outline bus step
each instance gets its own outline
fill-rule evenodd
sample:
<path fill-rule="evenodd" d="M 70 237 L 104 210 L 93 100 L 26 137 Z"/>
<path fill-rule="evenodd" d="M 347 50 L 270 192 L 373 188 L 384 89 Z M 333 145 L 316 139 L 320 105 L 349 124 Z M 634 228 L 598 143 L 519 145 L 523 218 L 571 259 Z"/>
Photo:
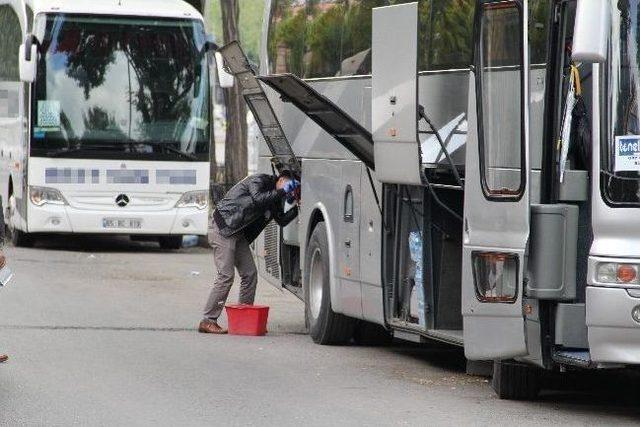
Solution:
<path fill-rule="evenodd" d="M 557 363 L 565 365 L 569 365 L 574 366 L 585 368 L 595 368 L 596 364 L 591 360 L 589 350 L 577 349 L 575 350 L 558 350 L 553 353 L 553 360 Z"/>

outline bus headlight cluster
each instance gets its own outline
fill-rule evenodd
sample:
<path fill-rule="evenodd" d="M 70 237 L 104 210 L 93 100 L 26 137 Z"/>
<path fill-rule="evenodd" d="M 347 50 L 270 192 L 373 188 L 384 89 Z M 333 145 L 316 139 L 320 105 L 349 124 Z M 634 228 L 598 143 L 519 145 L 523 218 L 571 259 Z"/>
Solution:
<path fill-rule="evenodd" d="M 30 199 L 33 204 L 37 206 L 42 206 L 46 204 L 61 205 L 67 205 L 68 203 L 59 190 L 53 188 L 43 187 L 38 187 L 34 186 L 29 188 Z"/>
<path fill-rule="evenodd" d="M 202 210 L 208 208 L 208 192 L 205 190 L 198 190 L 185 193 L 177 203 L 175 207 L 180 208 L 195 207 Z"/>
<path fill-rule="evenodd" d="M 597 281 L 601 283 L 626 284 L 639 284 L 640 282 L 638 275 L 639 265 L 635 264 L 609 263 L 600 263 L 597 267 Z"/>

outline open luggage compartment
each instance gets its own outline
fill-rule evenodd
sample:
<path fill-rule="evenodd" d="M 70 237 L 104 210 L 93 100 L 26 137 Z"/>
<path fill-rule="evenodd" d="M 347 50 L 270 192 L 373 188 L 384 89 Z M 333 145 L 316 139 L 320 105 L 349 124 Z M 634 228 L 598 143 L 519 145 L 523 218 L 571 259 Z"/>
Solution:
<path fill-rule="evenodd" d="M 462 318 L 461 308 L 462 223 L 436 201 L 431 192 L 425 187 L 394 185 L 385 185 L 384 190 L 386 232 L 383 244 L 383 280 L 387 322 L 394 327 L 420 333 L 427 336 L 461 345 Z M 439 200 L 461 217 L 463 209 L 463 190 L 449 189 L 434 189 Z"/>

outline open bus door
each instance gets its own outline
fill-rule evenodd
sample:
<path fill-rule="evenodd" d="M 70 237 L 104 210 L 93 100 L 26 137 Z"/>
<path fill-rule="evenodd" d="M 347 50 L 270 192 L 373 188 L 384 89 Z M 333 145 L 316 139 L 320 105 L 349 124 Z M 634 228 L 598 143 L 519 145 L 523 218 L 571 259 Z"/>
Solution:
<path fill-rule="evenodd" d="M 523 294 L 525 270 L 525 256 L 530 228 L 530 202 L 528 120 L 528 89 L 527 2 L 518 0 L 478 0 L 475 19 L 474 68 L 470 78 L 469 105 L 469 136 L 466 153 L 467 176 L 464 202 L 462 302 L 465 354 L 470 360 L 506 359 L 527 354 L 523 308 Z"/>

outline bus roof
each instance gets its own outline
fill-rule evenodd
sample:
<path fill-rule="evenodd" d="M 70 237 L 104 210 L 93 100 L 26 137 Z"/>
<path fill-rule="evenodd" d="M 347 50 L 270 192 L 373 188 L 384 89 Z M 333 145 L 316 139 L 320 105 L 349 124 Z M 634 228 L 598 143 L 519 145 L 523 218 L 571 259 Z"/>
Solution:
<path fill-rule="evenodd" d="M 189 18 L 203 20 L 202 15 L 193 7 L 187 3 L 181 0 L 92 0 L 88 1 L 80 0 L 25 0 L 25 3 L 32 8 L 34 14 L 51 12 L 60 13 L 94 14 L 138 16 L 176 18 Z"/>

